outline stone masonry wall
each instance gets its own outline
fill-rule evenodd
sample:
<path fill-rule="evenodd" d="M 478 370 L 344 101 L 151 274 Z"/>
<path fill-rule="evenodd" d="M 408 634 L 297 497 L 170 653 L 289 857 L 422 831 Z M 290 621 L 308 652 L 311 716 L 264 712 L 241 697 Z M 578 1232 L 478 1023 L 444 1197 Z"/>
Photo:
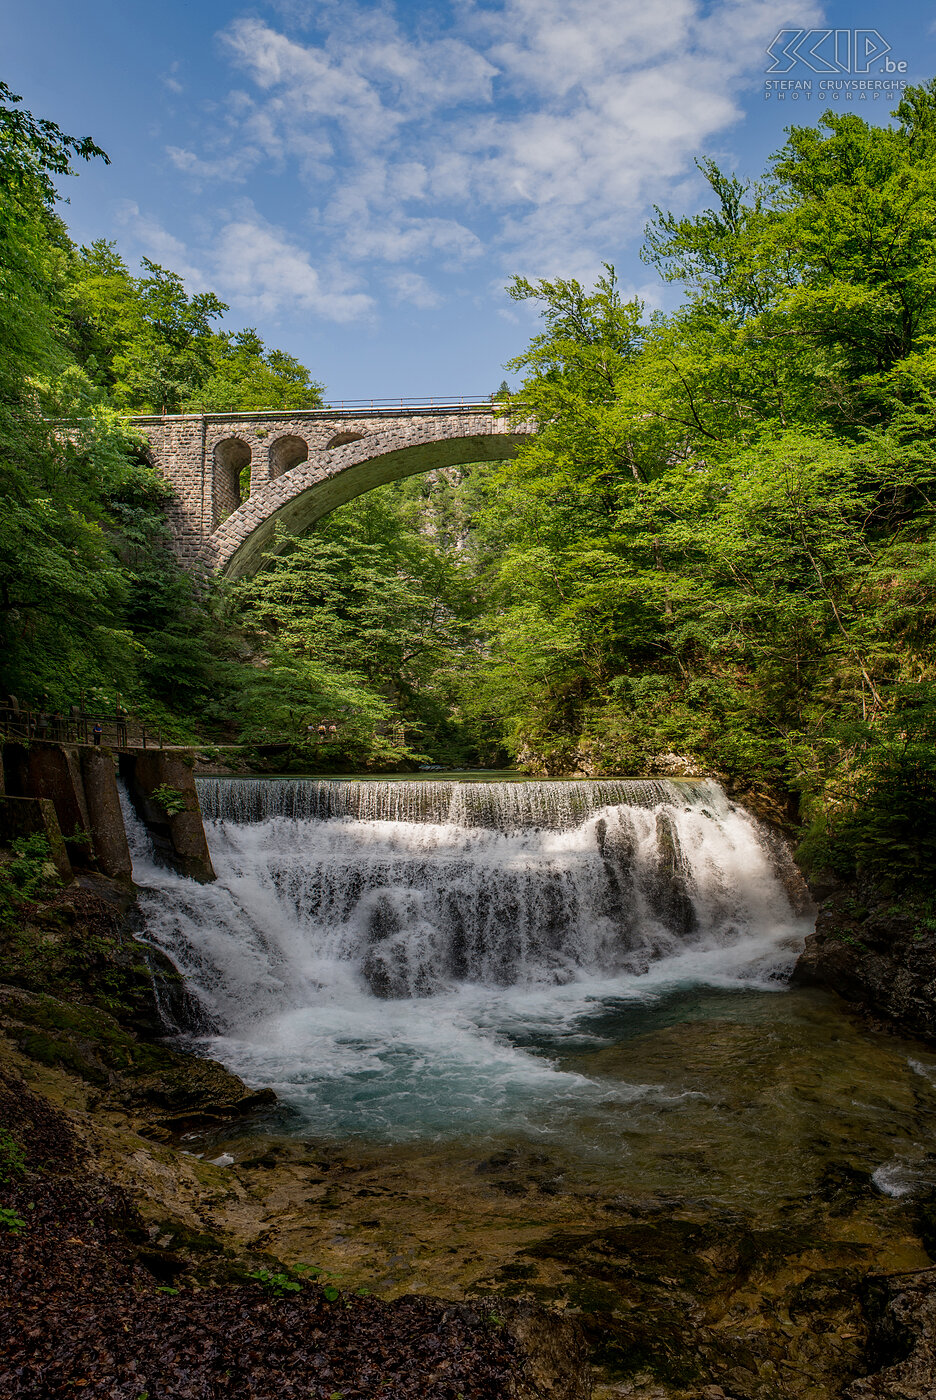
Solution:
<path fill-rule="evenodd" d="M 403 410 L 397 415 L 333 416 L 326 411 L 136 418 L 132 421 L 148 435 L 151 461 L 174 487 L 175 498 L 167 512 L 177 554 L 184 566 L 196 570 L 221 569 L 237 575 L 254 570 L 279 521 L 291 529 L 301 529 L 345 501 L 387 481 L 440 466 L 512 456 L 533 425 L 515 425 L 489 411 Z M 236 438 L 250 450 L 250 497 L 237 507 L 230 470 L 215 460 L 227 456 L 223 445 Z M 300 438 L 308 445 L 308 459 L 276 476 L 277 445 L 287 438 Z"/>

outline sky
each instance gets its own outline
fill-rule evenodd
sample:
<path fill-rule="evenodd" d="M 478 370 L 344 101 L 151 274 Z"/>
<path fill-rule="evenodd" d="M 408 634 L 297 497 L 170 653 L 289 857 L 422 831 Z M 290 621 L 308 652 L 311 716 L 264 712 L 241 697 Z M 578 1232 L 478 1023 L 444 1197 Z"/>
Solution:
<path fill-rule="evenodd" d="M 255 327 L 269 344 L 294 353 L 326 387 L 328 400 L 487 395 L 506 377 L 505 362 L 523 351 L 537 327 L 536 308 L 506 296 L 510 277 L 596 279 L 603 262 L 615 264 L 624 292 L 666 309 L 677 296 L 639 259 L 642 231 L 654 205 L 688 214 L 709 202 L 694 158 L 708 156 L 747 179 L 760 175 L 788 125 L 814 123 L 828 105 L 884 123 L 899 97 L 893 86 L 936 76 L 936 26 L 930 4 L 749 0 L 466 0 L 435 4 L 366 0 L 161 0 L 37 0 L 26 6 L 0 5 L 0 76 L 35 114 L 52 119 L 74 136 L 91 135 L 111 156 L 61 183 L 64 217 L 77 243 L 113 239 L 133 269 L 144 256 L 183 275 L 190 292 L 212 289 L 229 305 L 225 328 Z"/>

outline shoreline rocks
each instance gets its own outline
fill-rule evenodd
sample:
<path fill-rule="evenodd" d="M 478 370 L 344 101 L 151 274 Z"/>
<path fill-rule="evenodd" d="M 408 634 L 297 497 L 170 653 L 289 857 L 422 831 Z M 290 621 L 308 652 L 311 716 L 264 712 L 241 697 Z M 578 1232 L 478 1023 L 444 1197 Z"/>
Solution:
<path fill-rule="evenodd" d="M 936 1268 L 913 1273 L 871 1278 L 865 1284 L 865 1311 L 871 1323 L 871 1352 L 880 1368 L 849 1386 L 845 1393 L 847 1400 L 930 1400 L 936 1388 Z"/>
<path fill-rule="evenodd" d="M 805 949 L 793 970 L 793 985 L 824 987 L 837 993 L 848 1002 L 886 1021 L 895 1029 L 936 1042 L 936 920 L 865 883 L 814 885 L 814 895 L 819 903 L 815 932 L 807 937 Z"/>

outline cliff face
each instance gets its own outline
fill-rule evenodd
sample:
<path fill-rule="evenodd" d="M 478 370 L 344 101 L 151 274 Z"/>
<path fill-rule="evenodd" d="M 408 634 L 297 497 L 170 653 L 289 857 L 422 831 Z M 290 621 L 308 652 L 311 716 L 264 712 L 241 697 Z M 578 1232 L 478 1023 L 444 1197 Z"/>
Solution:
<path fill-rule="evenodd" d="M 936 921 L 921 907 L 875 889 L 871 884 L 862 882 L 852 885 L 829 885 L 813 890 L 819 905 L 815 933 L 811 935 L 792 975 L 795 984 L 824 986 L 903 1031 L 930 1040 L 936 1040 Z"/>

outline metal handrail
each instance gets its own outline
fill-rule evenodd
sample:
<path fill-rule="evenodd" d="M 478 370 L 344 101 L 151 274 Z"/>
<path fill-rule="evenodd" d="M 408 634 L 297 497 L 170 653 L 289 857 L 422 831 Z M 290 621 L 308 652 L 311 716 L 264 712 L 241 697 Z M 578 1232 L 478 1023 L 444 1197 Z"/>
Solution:
<path fill-rule="evenodd" d="M 146 725 L 127 714 L 117 715 L 112 712 L 88 712 L 72 706 L 67 713 L 6 706 L 0 708 L 0 736 L 6 739 L 60 743 L 94 744 L 94 726 L 100 726 L 100 743 L 107 747 L 122 748 L 135 748 L 164 747 L 161 731 L 147 730 Z"/>
<path fill-rule="evenodd" d="M 523 402 L 487 396 L 394 398 L 342 399 L 320 407 L 297 409 L 276 409 L 264 408 L 231 412 L 127 415 L 129 421 L 142 424 L 188 419 L 195 420 L 205 419 L 216 422 L 236 422 L 244 419 L 282 421 L 305 419 L 345 417 L 360 417 L 368 413 L 379 416 L 392 416 L 402 413 L 430 415 L 503 411 L 513 413 L 523 408 Z"/>

